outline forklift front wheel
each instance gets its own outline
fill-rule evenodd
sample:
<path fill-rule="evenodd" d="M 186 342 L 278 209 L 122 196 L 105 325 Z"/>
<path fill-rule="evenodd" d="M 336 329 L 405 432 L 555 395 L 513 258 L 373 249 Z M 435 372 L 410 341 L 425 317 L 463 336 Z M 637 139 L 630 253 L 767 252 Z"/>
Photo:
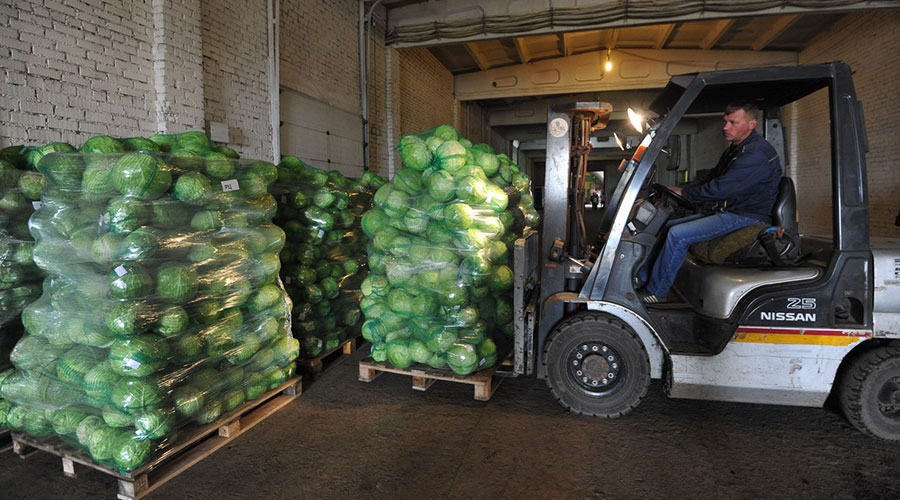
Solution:
<path fill-rule="evenodd" d="M 840 400 L 843 411 L 848 420 L 858 429 L 865 433 L 884 440 L 900 441 L 900 348 L 884 346 L 872 349 L 859 357 L 844 375 L 840 389 Z"/>
<path fill-rule="evenodd" d="M 650 380 L 650 365 L 648 355 L 638 336 L 624 323 L 606 314 L 590 311 L 571 316 L 560 323 L 551 333 L 545 349 L 543 360 L 548 386 L 562 405 L 576 413 L 607 418 L 615 418 L 628 414 L 637 406 L 647 393 Z"/>

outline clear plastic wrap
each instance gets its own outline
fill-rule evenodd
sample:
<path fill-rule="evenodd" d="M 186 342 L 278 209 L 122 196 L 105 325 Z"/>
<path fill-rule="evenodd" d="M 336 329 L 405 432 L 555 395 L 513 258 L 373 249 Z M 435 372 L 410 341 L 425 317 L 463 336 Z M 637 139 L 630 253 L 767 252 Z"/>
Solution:
<path fill-rule="evenodd" d="M 287 243 L 281 253 L 282 279 L 294 305 L 292 326 L 294 335 L 300 342 L 302 358 L 313 358 L 338 347 L 340 343 L 359 334 L 361 322 L 359 303 L 361 298 L 360 285 L 368 273 L 366 248 L 368 240 L 359 228 L 363 213 L 372 207 L 372 193 L 387 180 L 367 172 L 362 179 L 347 178 L 337 171 L 327 172 L 311 166 L 292 156 L 287 156 L 278 166 L 278 181 L 269 188 L 280 204 L 275 222 L 285 229 Z"/>
<path fill-rule="evenodd" d="M 22 336 L 21 313 L 25 306 L 40 296 L 43 273 L 33 262 L 32 253 L 34 242 L 28 231 L 28 220 L 34 210 L 40 206 L 41 193 L 46 185 L 46 179 L 30 165 L 28 158 L 36 159 L 37 155 L 50 149 L 65 148 L 74 149 L 66 144 L 61 143 L 42 148 L 28 148 L 21 146 L 12 146 L 0 150 L 0 384 L 11 372 L 9 356 L 16 343 Z M 0 398 L 0 429 L 5 427 L 10 404 Z"/>
<path fill-rule="evenodd" d="M 15 146 L 0 150 L 0 330 L 11 330 L 10 334 L 14 336 L 19 328 L 18 319 L 24 307 L 40 295 L 40 283 L 44 275 L 32 260 L 34 242 L 28 231 L 28 220 L 33 212 L 41 206 L 41 195 L 47 181 L 42 174 L 32 168 L 27 158 L 35 158 L 35 152 L 41 149 Z M 0 338 L 0 370 L 7 360 L 3 347 L 7 339 Z"/>
<path fill-rule="evenodd" d="M 511 289 L 513 282 L 511 258 L 513 244 L 526 227 L 540 223 L 530 190 L 530 180 L 504 155 L 496 155 L 487 144 L 471 145 L 450 126 L 443 125 L 426 132 L 402 137 L 399 148 L 404 167 L 397 171 L 391 182 L 378 189 L 374 196 L 375 208 L 363 216 L 362 229 L 372 240 L 369 252 L 370 275 L 363 281 L 361 308 L 366 320 L 362 326 L 362 335 L 373 344 L 371 355 L 376 361 L 388 361 L 400 369 L 418 362 L 464 375 L 493 365 L 513 333 Z"/>
<path fill-rule="evenodd" d="M 0 394 L 12 404 L 7 414 L 8 427 L 37 436 L 53 434 L 89 453 L 94 460 L 122 471 L 132 471 L 175 440 L 179 428 L 190 423 L 205 424 L 279 386 L 295 372 L 299 345 L 290 335 L 290 302 L 278 277 L 285 233 L 271 223 L 277 206 L 266 187 L 277 179 L 276 166 L 265 162 L 236 160 L 224 152 L 217 152 L 201 132 L 119 141 L 105 136 L 90 138 L 79 153 L 49 153 L 37 165 L 51 182 L 28 225 L 35 242 L 33 261 L 46 272 L 41 298 L 26 307 L 21 317 L 27 333 L 10 354 L 16 369 L 0 386 Z"/>

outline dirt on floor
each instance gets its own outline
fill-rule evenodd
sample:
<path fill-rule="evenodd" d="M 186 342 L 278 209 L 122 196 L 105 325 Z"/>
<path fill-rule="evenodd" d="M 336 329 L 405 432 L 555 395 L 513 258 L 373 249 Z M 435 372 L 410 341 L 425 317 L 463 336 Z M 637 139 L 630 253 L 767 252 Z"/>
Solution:
<path fill-rule="evenodd" d="M 613 421 L 571 415 L 555 402 L 543 381 L 530 378 L 505 380 L 489 403 L 473 401 L 473 386 L 438 381 L 426 392 L 413 391 L 409 377 L 385 373 L 369 383 L 358 382 L 357 362 L 366 354 L 361 351 L 331 368 L 291 404 L 145 498 L 151 499 L 408 499 L 450 498 L 455 499 L 579 499 L 768 498 L 863 499 L 900 498 L 900 456 L 897 445 L 872 439 L 856 431 L 835 410 L 770 406 L 667 399 L 660 384 L 654 382 L 646 399 L 632 415 Z M 96 471 L 86 471 L 74 480 L 63 476 L 59 458 L 40 451 L 22 460 L 10 451 L 0 455 L 0 499 L 115 499 L 116 481 Z"/>

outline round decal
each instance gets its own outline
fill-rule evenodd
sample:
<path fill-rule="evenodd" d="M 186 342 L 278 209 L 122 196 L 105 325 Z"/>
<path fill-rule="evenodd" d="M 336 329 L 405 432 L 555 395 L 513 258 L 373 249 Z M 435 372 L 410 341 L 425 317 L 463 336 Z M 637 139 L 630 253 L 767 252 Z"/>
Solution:
<path fill-rule="evenodd" d="M 565 119 L 561 118 L 556 118 L 551 121 L 549 125 L 549 132 L 551 136 L 556 137 L 561 137 L 568 132 L 568 124 Z"/>

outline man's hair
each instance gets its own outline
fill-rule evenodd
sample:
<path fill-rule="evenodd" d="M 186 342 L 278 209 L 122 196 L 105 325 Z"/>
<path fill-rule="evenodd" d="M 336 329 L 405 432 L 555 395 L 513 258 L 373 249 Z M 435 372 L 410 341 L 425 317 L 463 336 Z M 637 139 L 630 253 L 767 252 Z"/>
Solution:
<path fill-rule="evenodd" d="M 751 102 L 735 102 L 727 105 L 724 112 L 726 115 L 737 111 L 738 110 L 743 109 L 746 114 L 753 120 L 759 121 L 760 115 L 760 110 L 757 105 Z"/>

